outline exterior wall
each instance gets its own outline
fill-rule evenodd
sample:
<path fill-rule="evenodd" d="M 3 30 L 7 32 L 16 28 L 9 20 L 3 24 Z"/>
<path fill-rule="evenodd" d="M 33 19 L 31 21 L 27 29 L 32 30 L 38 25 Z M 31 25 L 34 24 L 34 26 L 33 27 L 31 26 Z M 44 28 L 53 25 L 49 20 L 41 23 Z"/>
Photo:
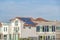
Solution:
<path fill-rule="evenodd" d="M 36 32 L 36 27 L 31 27 L 31 28 L 30 30 L 28 25 L 26 28 L 25 26 L 25 30 L 22 26 L 21 31 L 22 29 L 21 33 L 21 37 L 24 38 L 33 37 L 37 37 Z"/>
<path fill-rule="evenodd" d="M 8 35 L 9 33 L 8 32 L 9 28 L 8 30 L 9 26 L 7 23 L 2 23 L 1 31 L 2 35 L 2 40 L 4 39 L 4 35 L 7 35 L 7 40 L 8 40 L 9 36 Z M 4 27 L 7 27 L 7 31 L 4 31 Z"/>
<path fill-rule="evenodd" d="M 3 33 L 3 27 L 0 27 L 0 33 Z"/>
<path fill-rule="evenodd" d="M 0 33 L 1 37 L 1 39 L 0 40 L 3 40 L 3 34 Z"/>
<path fill-rule="evenodd" d="M 56 28 L 56 40 L 60 40 L 60 30 L 57 30 Z M 60 27 L 60 25 L 56 25 L 56 27 Z M 59 22 L 59 24 L 60 24 L 60 23 Z"/>
<path fill-rule="evenodd" d="M 20 34 L 19 39 L 21 36 L 21 27 L 23 26 L 23 22 L 20 20 L 19 19 L 15 19 L 15 20 L 11 22 L 10 28 L 11 30 L 10 29 L 10 34 L 13 34 L 11 35 L 15 34 L 14 29 L 14 27 L 19 27 L 19 31 L 17 33 L 19 36 Z M 15 26 L 15 21 L 17 20 L 18 22 L 18 26 Z"/>
<path fill-rule="evenodd" d="M 18 30 L 17 35 L 19 35 L 19 39 L 21 36 L 21 27 L 23 24 L 23 22 L 18 19 L 16 19 L 12 21 L 11 22 L 8 26 L 8 23 L 2 23 L 2 26 L 0 34 L 1 32 L 3 34 L 2 39 L 4 39 L 4 35 L 7 35 L 7 40 L 9 40 L 9 34 L 11 34 L 11 36 L 12 40 L 13 40 L 13 35 L 16 34 L 14 31 L 14 27 L 19 27 L 19 32 Z M 18 20 L 18 26 L 15 26 L 15 21 Z M 4 27 L 7 27 L 7 31 L 4 31 Z"/>
<path fill-rule="evenodd" d="M 36 32 L 36 27 L 31 27 L 31 29 L 29 29 L 29 26 L 25 27 L 25 28 L 24 30 L 24 26 L 21 28 L 22 32 L 21 30 L 22 35 L 21 33 L 22 36 L 20 37 L 25 38 L 32 37 L 45 36 L 49 36 L 49 35 L 51 36 L 54 35 L 52 36 L 56 35 L 56 32 Z M 54 25 L 57 23 L 47 22 L 46 22 L 39 23 L 39 26 L 43 26 L 48 25 L 50 28 L 53 24 Z M 38 26 L 38 25 L 37 24 L 37 26 Z"/>
<path fill-rule="evenodd" d="M 2 27 L 3 34 L 8 34 L 8 26 L 3 26 L 3 29 Z M 4 32 L 4 27 L 7 27 L 7 31 Z"/>

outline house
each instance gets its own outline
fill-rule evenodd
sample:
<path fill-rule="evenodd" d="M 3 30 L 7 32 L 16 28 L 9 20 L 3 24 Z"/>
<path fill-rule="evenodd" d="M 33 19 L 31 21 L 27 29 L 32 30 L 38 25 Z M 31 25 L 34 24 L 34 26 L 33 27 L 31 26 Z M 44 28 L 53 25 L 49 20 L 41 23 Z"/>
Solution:
<path fill-rule="evenodd" d="M 34 19 L 29 17 L 16 17 L 12 19 L 11 19 L 9 23 L 0 22 L 0 40 L 19 40 L 19 38 L 31 38 L 31 40 L 59 40 L 60 38 L 60 22 L 58 21 L 49 21 L 42 18 L 38 18 Z"/>

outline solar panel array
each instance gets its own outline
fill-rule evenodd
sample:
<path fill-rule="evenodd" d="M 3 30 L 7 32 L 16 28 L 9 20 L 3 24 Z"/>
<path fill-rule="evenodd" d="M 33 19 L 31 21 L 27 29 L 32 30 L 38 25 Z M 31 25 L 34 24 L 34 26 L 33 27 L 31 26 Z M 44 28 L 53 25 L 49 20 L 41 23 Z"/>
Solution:
<path fill-rule="evenodd" d="M 31 21 L 31 18 L 19 18 L 27 24 L 34 25 L 35 23 Z"/>

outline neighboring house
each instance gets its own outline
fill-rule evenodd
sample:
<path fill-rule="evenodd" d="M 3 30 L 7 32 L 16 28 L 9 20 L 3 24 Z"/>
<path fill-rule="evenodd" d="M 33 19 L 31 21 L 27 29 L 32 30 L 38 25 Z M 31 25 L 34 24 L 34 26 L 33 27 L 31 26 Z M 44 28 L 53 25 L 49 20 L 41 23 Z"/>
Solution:
<path fill-rule="evenodd" d="M 21 38 L 31 38 L 33 40 L 60 40 L 60 22 L 58 21 L 50 21 L 40 18 L 35 19 L 27 17 L 17 17 L 13 19 L 11 19 L 9 23 L 5 23 L 1 22 L 0 25 L 0 40 L 19 40 Z"/>

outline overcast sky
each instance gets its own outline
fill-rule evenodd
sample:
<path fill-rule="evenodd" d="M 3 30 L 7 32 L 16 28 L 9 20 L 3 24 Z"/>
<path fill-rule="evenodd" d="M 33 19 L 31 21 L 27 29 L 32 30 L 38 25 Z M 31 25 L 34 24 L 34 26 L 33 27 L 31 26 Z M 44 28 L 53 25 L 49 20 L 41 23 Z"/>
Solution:
<path fill-rule="evenodd" d="M 60 22 L 60 0 L 0 0 L 0 21 L 6 21 L 17 16 L 24 17 L 32 17 L 36 18 L 37 17 L 41 17 L 48 20 L 59 20 Z"/>

